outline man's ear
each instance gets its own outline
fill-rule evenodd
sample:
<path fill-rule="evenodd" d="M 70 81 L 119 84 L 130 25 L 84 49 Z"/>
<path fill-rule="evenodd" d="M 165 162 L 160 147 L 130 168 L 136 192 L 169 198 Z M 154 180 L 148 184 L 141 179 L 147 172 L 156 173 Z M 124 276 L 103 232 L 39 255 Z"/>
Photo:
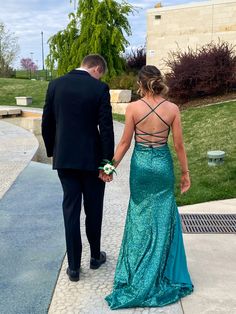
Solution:
<path fill-rule="evenodd" d="M 98 65 L 97 67 L 96 65 L 96 69 L 100 74 L 104 74 L 103 73 L 102 67 Z"/>

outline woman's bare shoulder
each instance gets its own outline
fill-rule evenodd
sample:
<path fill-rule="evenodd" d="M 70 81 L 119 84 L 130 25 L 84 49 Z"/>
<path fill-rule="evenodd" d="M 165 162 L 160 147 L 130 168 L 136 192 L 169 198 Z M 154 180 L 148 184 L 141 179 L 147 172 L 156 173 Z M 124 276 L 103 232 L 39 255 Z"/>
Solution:
<path fill-rule="evenodd" d="M 178 113 L 179 112 L 179 108 L 178 105 L 177 105 L 174 103 L 168 100 L 166 100 L 166 106 L 168 106 L 168 109 L 172 111 L 174 113 Z"/>
<path fill-rule="evenodd" d="M 137 106 L 142 102 L 139 100 L 131 102 L 127 105 L 127 109 L 125 110 L 131 111 L 135 109 L 136 107 L 137 109 Z"/>

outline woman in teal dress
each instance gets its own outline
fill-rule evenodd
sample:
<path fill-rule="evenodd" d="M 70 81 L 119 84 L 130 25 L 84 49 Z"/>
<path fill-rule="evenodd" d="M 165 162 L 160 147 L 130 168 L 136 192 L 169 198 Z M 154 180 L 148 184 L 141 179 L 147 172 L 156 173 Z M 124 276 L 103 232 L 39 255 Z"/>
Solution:
<path fill-rule="evenodd" d="M 187 159 L 184 147 L 179 109 L 176 105 L 166 100 L 163 96 L 168 90 L 158 69 L 154 66 L 144 66 L 140 71 L 138 81 L 141 99 L 128 105 L 126 112 L 126 120 L 124 132 L 114 156 L 116 168 L 130 146 L 133 134 L 135 135 L 135 145 L 131 160 L 130 179 L 130 198 L 123 238 L 115 273 L 113 291 L 105 298 L 111 309 L 138 307 L 161 307 L 176 302 L 181 298 L 192 293 L 193 287 L 187 267 L 180 220 L 174 194 L 174 175 L 172 158 L 167 143 L 170 130 L 172 131 L 175 150 L 180 164 L 182 174 L 180 187 L 183 194 L 190 188 L 190 180 Z M 104 181 L 110 181 L 112 177 L 104 176 Z"/>

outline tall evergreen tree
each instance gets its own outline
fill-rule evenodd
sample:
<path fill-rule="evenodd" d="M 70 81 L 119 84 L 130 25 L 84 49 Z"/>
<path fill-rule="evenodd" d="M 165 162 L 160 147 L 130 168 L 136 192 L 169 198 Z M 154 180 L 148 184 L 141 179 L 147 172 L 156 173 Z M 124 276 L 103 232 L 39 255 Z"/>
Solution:
<path fill-rule="evenodd" d="M 75 14 L 70 14 L 70 22 L 65 30 L 59 32 L 49 39 L 49 44 L 50 52 L 46 62 L 50 69 L 56 62 L 58 67 L 58 75 L 61 75 L 78 66 L 85 55 L 92 53 L 99 53 L 105 58 L 108 64 L 108 76 L 111 77 L 123 71 L 124 66 L 124 62 L 121 54 L 125 49 L 129 43 L 125 37 L 131 35 L 131 29 L 127 18 L 128 14 L 133 12 L 133 7 L 125 1 L 119 3 L 114 0 L 78 0 L 78 6 Z"/>

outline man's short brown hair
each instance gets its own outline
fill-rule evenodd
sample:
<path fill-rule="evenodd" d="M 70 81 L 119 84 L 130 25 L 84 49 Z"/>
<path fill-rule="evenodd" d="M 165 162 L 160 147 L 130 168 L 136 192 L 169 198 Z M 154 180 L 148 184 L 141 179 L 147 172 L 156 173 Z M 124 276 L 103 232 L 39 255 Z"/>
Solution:
<path fill-rule="evenodd" d="M 82 61 L 81 66 L 87 66 L 85 67 L 90 68 L 98 66 L 100 67 L 100 72 L 105 73 L 107 70 L 107 64 L 105 60 L 101 55 L 97 54 L 91 54 L 86 56 L 85 56 L 83 60 Z"/>

